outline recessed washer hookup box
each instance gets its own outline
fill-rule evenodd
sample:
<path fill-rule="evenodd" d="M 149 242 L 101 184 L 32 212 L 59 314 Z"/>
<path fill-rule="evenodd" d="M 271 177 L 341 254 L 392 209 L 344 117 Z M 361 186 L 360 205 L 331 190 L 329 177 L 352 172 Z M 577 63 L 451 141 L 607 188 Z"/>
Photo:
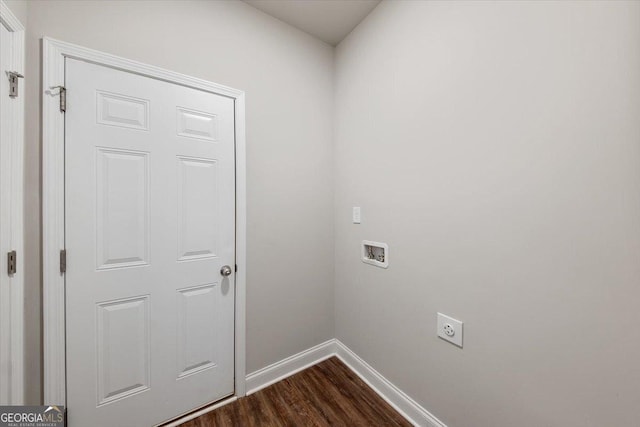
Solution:
<path fill-rule="evenodd" d="M 387 244 L 365 240 L 363 239 L 361 249 L 361 258 L 363 262 L 369 264 L 374 265 L 378 267 L 384 268 L 388 268 L 389 262 L 389 249 Z"/>

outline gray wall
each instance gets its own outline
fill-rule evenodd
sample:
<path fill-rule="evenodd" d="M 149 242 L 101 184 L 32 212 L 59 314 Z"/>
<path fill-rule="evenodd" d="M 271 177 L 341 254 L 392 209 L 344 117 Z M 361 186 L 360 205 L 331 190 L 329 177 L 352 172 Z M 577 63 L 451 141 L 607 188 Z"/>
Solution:
<path fill-rule="evenodd" d="M 336 336 L 389 379 L 451 427 L 574 426 L 637 426 L 640 419 L 640 188 L 640 2 L 451 2 L 385 1 L 336 49 L 335 142 Z M 456 348 L 434 336 L 437 310 L 465 321 L 465 349 Z M 358 257 L 362 238 L 389 243 L 390 265 L 387 271 L 361 263 Z M 362 225 L 351 225 L 351 206 L 362 206 Z"/>
<path fill-rule="evenodd" d="M 115 54 L 226 85 L 246 91 L 248 196 L 247 373 L 334 337 L 333 323 L 332 148 L 331 143 L 333 48 L 241 2 L 142 1 L 104 2 L 78 1 L 30 1 L 28 5 L 27 48 L 26 225 L 27 310 L 28 402 L 37 403 L 40 398 L 40 300 L 41 296 L 40 265 L 40 139 L 39 116 L 41 37 L 46 36 Z"/>
<path fill-rule="evenodd" d="M 12 12 L 25 28 L 27 27 L 27 2 L 20 0 L 4 0 L 4 2 Z"/>

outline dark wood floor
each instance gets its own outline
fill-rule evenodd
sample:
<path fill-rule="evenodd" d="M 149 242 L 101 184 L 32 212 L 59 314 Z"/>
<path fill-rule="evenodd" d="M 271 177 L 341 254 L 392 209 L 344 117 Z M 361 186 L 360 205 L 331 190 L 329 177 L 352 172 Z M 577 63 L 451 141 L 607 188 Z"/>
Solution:
<path fill-rule="evenodd" d="M 246 397 L 229 404 L 181 425 L 181 427 L 239 426 L 245 427 L 264 426 L 293 426 L 298 427 L 319 426 L 412 426 L 408 422 L 374 392 L 355 374 L 340 361 L 334 357 Z"/>

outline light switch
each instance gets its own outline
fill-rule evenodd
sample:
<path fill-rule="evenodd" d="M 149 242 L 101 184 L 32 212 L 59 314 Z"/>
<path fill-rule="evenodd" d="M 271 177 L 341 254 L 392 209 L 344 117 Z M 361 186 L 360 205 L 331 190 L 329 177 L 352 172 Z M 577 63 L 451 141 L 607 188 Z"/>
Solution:
<path fill-rule="evenodd" d="M 361 211 L 360 207 L 353 207 L 353 223 L 356 224 L 360 224 L 361 222 Z"/>

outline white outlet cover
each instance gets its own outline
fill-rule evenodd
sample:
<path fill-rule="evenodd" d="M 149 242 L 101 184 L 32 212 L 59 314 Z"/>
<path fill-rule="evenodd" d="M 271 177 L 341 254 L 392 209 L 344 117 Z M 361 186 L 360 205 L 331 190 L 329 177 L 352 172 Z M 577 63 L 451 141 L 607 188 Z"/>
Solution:
<path fill-rule="evenodd" d="M 463 347 L 463 322 L 445 315 L 441 313 L 437 313 L 437 335 L 441 338 L 461 348 Z M 451 337 L 445 332 L 445 328 L 448 324 L 454 329 L 454 333 Z"/>

